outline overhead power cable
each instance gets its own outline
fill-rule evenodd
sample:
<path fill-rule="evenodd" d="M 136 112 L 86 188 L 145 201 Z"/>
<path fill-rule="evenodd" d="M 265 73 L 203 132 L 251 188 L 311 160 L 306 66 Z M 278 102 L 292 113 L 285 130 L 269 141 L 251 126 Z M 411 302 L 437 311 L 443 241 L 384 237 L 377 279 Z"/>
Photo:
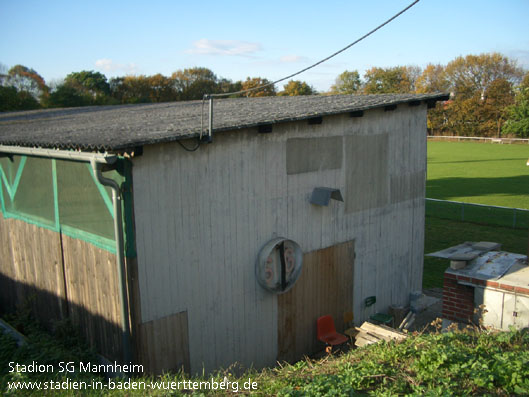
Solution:
<path fill-rule="evenodd" d="M 321 64 L 352 47 L 389 23 L 404 13 L 420 1 L 421 0 L 415 0 L 415 1 L 399 12 L 372 30 L 340 50 L 317 62 L 297 72 L 282 78 L 273 82 L 249 89 L 232 92 L 225 93 L 211 94 L 205 94 L 204 98 L 223 97 L 233 95 L 246 93 L 259 90 L 276 84 L 296 76 Z"/>

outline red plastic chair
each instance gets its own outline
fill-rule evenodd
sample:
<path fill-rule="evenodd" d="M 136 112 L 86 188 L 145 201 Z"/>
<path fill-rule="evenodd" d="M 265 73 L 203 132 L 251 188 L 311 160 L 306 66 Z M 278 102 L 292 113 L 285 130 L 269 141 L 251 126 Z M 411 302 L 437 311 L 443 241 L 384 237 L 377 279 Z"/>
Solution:
<path fill-rule="evenodd" d="M 327 344 L 332 350 L 332 346 L 340 345 L 347 342 L 348 338 L 344 335 L 337 332 L 336 331 L 333 319 L 331 315 L 326 315 L 318 318 L 317 323 L 317 339 Z M 331 350 L 328 347 L 327 351 Z"/>

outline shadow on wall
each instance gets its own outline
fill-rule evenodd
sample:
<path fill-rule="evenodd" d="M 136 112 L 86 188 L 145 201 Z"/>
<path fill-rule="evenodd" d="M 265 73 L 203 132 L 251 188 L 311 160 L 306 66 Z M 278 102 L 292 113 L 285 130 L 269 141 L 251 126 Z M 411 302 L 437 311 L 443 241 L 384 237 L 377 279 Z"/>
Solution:
<path fill-rule="evenodd" d="M 0 314 L 12 313 L 18 310 L 29 308 L 33 316 L 48 330 L 52 329 L 54 322 L 68 318 L 75 324 L 92 348 L 102 353 L 106 358 L 120 362 L 122 357 L 121 336 L 121 329 L 119 325 L 110 322 L 99 315 L 94 314 L 85 308 L 67 301 L 51 293 L 35 287 L 12 279 L 0 273 Z M 18 330 L 24 334 L 24 329 Z"/>

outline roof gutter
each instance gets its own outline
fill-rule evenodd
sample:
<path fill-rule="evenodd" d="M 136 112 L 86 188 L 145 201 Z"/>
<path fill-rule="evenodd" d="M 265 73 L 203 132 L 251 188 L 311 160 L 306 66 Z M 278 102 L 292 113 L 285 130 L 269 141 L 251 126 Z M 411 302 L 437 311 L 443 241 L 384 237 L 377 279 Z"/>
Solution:
<path fill-rule="evenodd" d="M 112 191 L 112 196 L 114 216 L 114 230 L 116 245 L 116 257 L 117 271 L 120 284 L 119 293 L 121 302 L 121 328 L 123 348 L 123 359 L 124 363 L 130 363 L 132 358 L 130 338 L 129 311 L 127 296 L 126 271 L 124 257 L 124 245 L 121 203 L 121 193 L 119 184 L 111 179 L 103 177 L 102 172 L 103 165 L 115 164 L 119 156 L 102 153 L 94 153 L 52 149 L 34 148 L 18 146 L 10 146 L 0 145 L 0 153 L 58 159 L 63 159 L 73 161 L 89 162 L 96 178 L 102 185 L 110 187 Z"/>
<path fill-rule="evenodd" d="M 35 148 L 29 147 L 0 145 L 0 153 L 5 153 L 30 156 L 50 158 L 69 160 L 77 161 L 90 162 L 94 159 L 96 162 L 104 164 L 114 164 L 117 160 L 117 155 L 111 155 L 103 153 L 93 153 L 76 151 L 52 149 Z"/>

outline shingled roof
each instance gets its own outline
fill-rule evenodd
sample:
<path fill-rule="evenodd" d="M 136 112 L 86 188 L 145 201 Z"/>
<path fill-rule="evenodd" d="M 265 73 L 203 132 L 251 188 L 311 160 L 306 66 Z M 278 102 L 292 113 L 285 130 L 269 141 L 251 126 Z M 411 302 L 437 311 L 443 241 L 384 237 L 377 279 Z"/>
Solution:
<path fill-rule="evenodd" d="M 202 106 L 202 101 L 189 101 L 154 104 L 103 106 L 0 113 L 0 144 L 47 148 L 93 150 L 120 151 L 143 145 L 167 142 L 198 136 L 201 130 L 203 112 L 205 129 L 207 125 L 208 105 Z M 377 108 L 400 104 L 422 101 L 432 104 L 436 101 L 448 99 L 448 95 L 440 93 L 432 94 L 408 94 L 312 96 L 218 99 L 214 100 L 214 118 L 213 129 L 214 133 L 224 131 L 277 123 L 307 119 L 315 117 Z"/>

